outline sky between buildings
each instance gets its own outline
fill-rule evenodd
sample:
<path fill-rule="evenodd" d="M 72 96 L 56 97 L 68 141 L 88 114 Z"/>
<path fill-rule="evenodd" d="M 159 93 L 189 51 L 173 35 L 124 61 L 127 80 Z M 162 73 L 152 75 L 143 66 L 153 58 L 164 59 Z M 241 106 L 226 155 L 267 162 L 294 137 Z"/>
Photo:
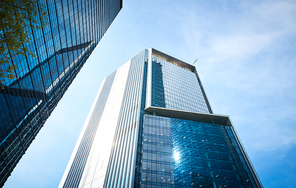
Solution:
<path fill-rule="evenodd" d="M 215 1 L 179 0 L 145 0 L 138 1 L 124 0 L 124 6 L 119 14 L 50 117 L 5 184 L 4 188 L 50 188 L 58 186 L 73 150 L 83 125 L 103 79 L 142 50 L 151 47 L 191 64 L 198 58 L 195 64 L 214 112 L 214 113 L 229 115 L 233 122 L 264 187 L 295 187 L 296 180 L 296 77 L 296 0 L 272 0 L 260 1 L 256 0 L 235 1 L 219 0 Z"/>

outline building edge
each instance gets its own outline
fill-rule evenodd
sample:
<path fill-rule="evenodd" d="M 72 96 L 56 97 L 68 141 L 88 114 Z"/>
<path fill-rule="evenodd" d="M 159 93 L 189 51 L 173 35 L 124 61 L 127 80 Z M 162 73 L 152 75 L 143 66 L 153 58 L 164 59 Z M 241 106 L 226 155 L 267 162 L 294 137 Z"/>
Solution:
<path fill-rule="evenodd" d="M 105 76 L 94 101 L 87 117 L 80 134 L 77 141 L 66 168 L 58 187 L 58 188 L 62 188 L 64 184 L 70 169 L 74 159 L 76 155 L 76 153 L 83 137 L 86 129 L 88 125 L 90 118 L 97 103 L 98 99 L 100 95 L 104 84 L 106 80 L 106 78 Z"/>

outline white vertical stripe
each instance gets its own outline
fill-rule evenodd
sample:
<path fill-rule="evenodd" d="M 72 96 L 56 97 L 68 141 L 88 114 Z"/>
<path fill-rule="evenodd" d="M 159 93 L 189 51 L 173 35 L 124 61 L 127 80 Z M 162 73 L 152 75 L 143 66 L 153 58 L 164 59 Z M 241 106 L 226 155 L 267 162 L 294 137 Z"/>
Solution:
<path fill-rule="evenodd" d="M 101 85 L 98 93 L 93 104 L 86 120 L 83 127 L 78 139 L 78 140 L 73 151 L 67 166 L 60 183 L 59 186 L 59 188 L 62 188 L 65 182 L 67 176 L 71 167 L 77 151 L 80 144 L 83 136 L 85 132 L 86 128 L 89 123 L 90 118 L 96 105 L 98 99 L 101 93 L 101 91 L 105 82 L 106 78 L 105 77 Z"/>
<path fill-rule="evenodd" d="M 105 107 L 102 115 L 101 120 L 96 133 L 93 144 L 91 148 L 90 152 L 79 186 L 84 188 L 89 187 L 99 187 L 103 186 L 104 181 L 111 152 L 114 136 L 117 125 L 124 94 L 125 87 L 130 67 L 131 61 L 129 61 L 118 69 L 115 76 Z"/>
<path fill-rule="evenodd" d="M 151 92 L 152 86 L 152 49 L 151 47 L 148 51 L 148 61 L 147 74 L 147 78 L 146 95 L 146 104 L 145 108 L 150 107 L 151 105 L 151 94 L 152 90 Z"/>

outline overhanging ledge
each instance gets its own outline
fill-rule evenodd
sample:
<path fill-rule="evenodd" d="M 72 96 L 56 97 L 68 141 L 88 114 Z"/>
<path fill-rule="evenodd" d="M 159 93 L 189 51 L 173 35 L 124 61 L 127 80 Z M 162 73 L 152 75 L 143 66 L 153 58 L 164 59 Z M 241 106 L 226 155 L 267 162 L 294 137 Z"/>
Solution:
<path fill-rule="evenodd" d="M 196 121 L 200 122 L 218 124 L 232 126 L 231 122 L 228 116 L 212 114 L 208 114 L 196 112 L 185 111 L 172 109 L 157 107 L 150 106 L 146 108 L 145 107 L 145 112 L 154 113 L 161 116 L 173 118 L 188 120 L 192 121 Z"/>
<path fill-rule="evenodd" d="M 171 56 L 159 51 L 155 49 L 151 48 L 152 50 L 152 55 L 158 58 L 163 59 L 163 60 L 176 65 L 180 67 L 184 68 L 190 71 L 195 72 L 195 68 L 194 66 L 184 62 L 185 61 L 182 61 Z"/>

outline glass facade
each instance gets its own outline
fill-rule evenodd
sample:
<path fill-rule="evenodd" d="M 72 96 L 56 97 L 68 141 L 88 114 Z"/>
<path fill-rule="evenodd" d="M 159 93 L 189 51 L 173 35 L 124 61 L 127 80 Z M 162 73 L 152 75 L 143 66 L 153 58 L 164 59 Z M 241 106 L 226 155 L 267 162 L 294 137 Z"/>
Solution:
<path fill-rule="evenodd" d="M 158 107 L 164 107 L 172 109 L 209 113 L 209 110 L 199 84 L 197 81 L 197 77 L 193 71 L 180 67 L 175 65 L 162 59 L 152 56 L 152 96 L 151 105 Z"/>
<path fill-rule="evenodd" d="M 197 73 L 193 66 L 151 48 L 141 52 L 113 73 L 114 79 L 112 83 L 107 83 L 108 76 L 99 92 L 98 98 L 108 93 L 104 102 L 96 100 L 80 136 L 59 187 L 72 187 L 87 188 L 94 187 L 119 188 L 123 187 L 146 188 L 157 188 L 164 187 L 169 188 L 208 187 L 219 188 L 226 187 L 245 188 L 262 186 L 240 142 L 228 117 L 213 114 Z M 80 168 L 81 162 L 73 160 L 80 155 L 79 148 L 83 148 L 85 144 L 83 138 L 90 126 L 91 118 L 100 117 L 96 124 L 97 129 L 92 132 L 94 138 L 90 145 L 90 150 L 84 158 L 85 165 Z M 98 113 L 92 110 L 103 104 L 102 112 Z M 107 84 L 111 87 L 110 91 L 105 89 Z M 83 169 L 78 172 L 72 169 Z M 70 183 L 79 182 L 79 185 Z M 72 181 L 69 177 L 75 177 Z"/>
<path fill-rule="evenodd" d="M 206 123 L 151 115 L 145 115 L 143 129 L 142 144 L 141 187 L 153 188 L 168 187 L 172 188 L 201 187 L 227 187 L 238 188 L 257 187 L 244 159 L 236 141 L 229 126 Z"/>
<path fill-rule="evenodd" d="M 16 79 L 4 79 L 2 82 L 3 87 L 0 92 L 0 109 L 1 113 L 0 120 L 0 186 L 2 186 L 45 122 L 96 46 L 122 7 L 122 0 L 70 0 L 41 0 L 39 3 L 44 5 L 49 18 L 48 22 L 44 28 L 30 31 L 30 35 L 33 40 L 31 44 L 24 44 L 29 50 L 37 55 L 37 57 L 27 56 L 15 56 L 12 63 L 18 67 L 15 69 Z"/>

